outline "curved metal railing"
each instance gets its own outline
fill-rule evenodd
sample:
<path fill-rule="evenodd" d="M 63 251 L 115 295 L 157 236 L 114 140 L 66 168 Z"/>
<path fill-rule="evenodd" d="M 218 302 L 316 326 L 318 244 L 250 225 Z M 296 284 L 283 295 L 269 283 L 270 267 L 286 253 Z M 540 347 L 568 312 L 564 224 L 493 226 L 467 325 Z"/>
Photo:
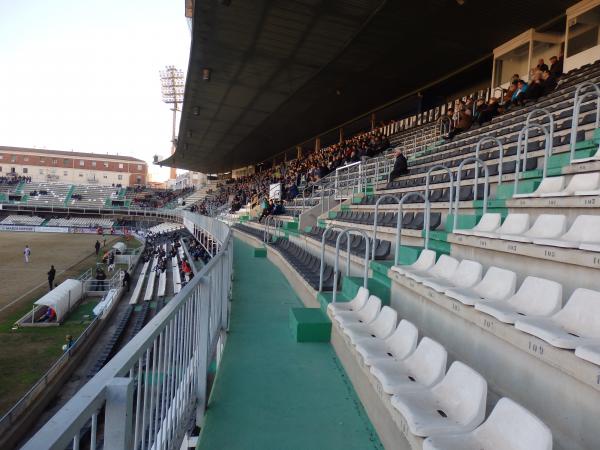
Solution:
<path fill-rule="evenodd" d="M 233 256 L 233 244 L 229 227 L 222 222 L 183 211 L 179 216 L 188 230 L 196 236 L 200 230 L 211 235 L 217 252 L 211 260 L 152 320 L 55 414 L 53 418 L 26 443 L 23 449 L 30 450 L 43 448 L 62 449 L 71 445 L 74 450 L 84 446 L 95 450 L 99 443 L 112 450 L 164 448 L 169 449 L 179 448 L 185 433 L 193 419 L 198 425 L 204 413 L 207 400 L 207 379 L 210 362 L 222 351 L 225 333 L 229 323 L 229 302 Z M 81 443 L 83 436 L 89 443 Z"/>

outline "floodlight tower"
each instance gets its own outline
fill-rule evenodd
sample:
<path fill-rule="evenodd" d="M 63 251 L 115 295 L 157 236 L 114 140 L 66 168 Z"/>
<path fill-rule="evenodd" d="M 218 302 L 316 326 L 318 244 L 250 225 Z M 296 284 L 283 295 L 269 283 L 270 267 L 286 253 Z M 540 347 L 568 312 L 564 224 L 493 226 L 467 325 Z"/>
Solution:
<path fill-rule="evenodd" d="M 170 111 L 173 111 L 172 134 L 172 140 L 171 155 L 175 152 L 177 142 L 176 133 L 176 123 L 177 113 L 180 109 L 179 108 L 183 101 L 184 89 L 184 76 L 182 71 L 173 66 L 166 66 L 164 70 L 160 71 L 162 97 L 164 103 L 173 105 Z M 172 180 L 176 179 L 176 168 L 171 168 L 170 173 L 170 179 Z"/>

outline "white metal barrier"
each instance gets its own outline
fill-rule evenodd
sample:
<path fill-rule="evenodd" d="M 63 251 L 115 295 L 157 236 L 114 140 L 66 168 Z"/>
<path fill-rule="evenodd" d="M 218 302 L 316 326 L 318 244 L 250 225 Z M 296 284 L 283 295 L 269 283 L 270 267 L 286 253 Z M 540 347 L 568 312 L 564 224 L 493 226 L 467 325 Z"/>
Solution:
<path fill-rule="evenodd" d="M 190 232 L 196 234 L 200 228 L 211 235 L 219 250 L 207 265 L 93 378 L 75 394 L 63 408 L 23 446 L 24 450 L 53 449 L 64 449 L 72 445 L 73 450 L 78 450 L 81 446 L 95 450 L 102 441 L 103 448 L 112 450 L 149 449 L 174 449 L 180 447 L 184 435 L 193 420 L 200 425 L 207 403 L 207 372 L 212 359 L 223 347 L 225 332 L 228 328 L 233 252 L 230 230 L 224 223 L 184 211 L 180 217 Z"/>

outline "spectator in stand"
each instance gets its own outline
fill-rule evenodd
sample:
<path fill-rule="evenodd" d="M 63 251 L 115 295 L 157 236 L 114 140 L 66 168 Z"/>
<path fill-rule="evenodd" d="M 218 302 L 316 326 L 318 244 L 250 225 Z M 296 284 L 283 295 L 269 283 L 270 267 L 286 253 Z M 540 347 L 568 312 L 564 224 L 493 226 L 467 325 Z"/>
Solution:
<path fill-rule="evenodd" d="M 495 97 L 491 97 L 488 101 L 488 103 L 484 105 L 479 113 L 477 120 L 477 124 L 481 125 L 492 120 L 492 118 L 499 114 L 498 110 L 499 108 L 498 101 Z"/>
<path fill-rule="evenodd" d="M 99 254 L 100 249 L 101 245 L 99 241 L 97 240 L 94 246 L 95 248 L 95 253 L 97 257 Z"/>
<path fill-rule="evenodd" d="M 544 87 L 542 77 L 542 71 L 535 71 L 532 77 L 531 81 L 526 90 L 524 94 L 523 101 L 534 101 L 538 99 L 543 95 L 544 91 Z"/>
<path fill-rule="evenodd" d="M 454 114 L 453 118 L 454 128 L 450 131 L 446 137 L 446 139 L 451 139 L 458 134 L 469 129 L 472 124 L 472 111 L 468 109 L 465 103 L 461 100 L 458 105 Z"/>
<path fill-rule="evenodd" d="M 402 175 L 408 174 L 408 166 L 406 157 L 403 154 L 402 149 L 398 148 L 395 154 L 395 160 L 392 172 L 390 174 L 390 181 L 394 180 Z"/>
<path fill-rule="evenodd" d="M 128 293 L 130 290 L 130 275 L 128 271 L 127 270 L 123 270 L 122 286 L 125 287 L 126 285 Z"/>
<path fill-rule="evenodd" d="M 543 87 L 543 95 L 547 95 L 552 92 L 556 88 L 558 83 L 557 82 L 556 78 L 552 73 L 550 70 L 547 70 L 542 73 Z"/>
<path fill-rule="evenodd" d="M 550 72 L 552 76 L 556 79 L 560 78 L 562 76 L 563 72 L 563 62 L 562 55 L 560 59 L 553 55 L 550 59 L 550 63 L 551 65 L 549 69 Z"/>
<path fill-rule="evenodd" d="M 522 105 L 528 88 L 528 84 L 523 80 L 519 79 L 517 83 L 517 89 L 514 93 L 512 97 L 511 102 L 513 105 Z"/>
<path fill-rule="evenodd" d="M 535 69 L 538 71 L 543 72 L 544 70 L 548 70 L 548 66 L 545 63 L 543 58 L 538 59 L 538 63 Z"/>

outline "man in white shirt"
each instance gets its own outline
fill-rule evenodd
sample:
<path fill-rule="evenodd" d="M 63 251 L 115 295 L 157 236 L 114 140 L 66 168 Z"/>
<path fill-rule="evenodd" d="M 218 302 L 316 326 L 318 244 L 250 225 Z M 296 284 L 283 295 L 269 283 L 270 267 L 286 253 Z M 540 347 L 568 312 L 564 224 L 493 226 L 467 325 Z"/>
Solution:
<path fill-rule="evenodd" d="M 25 261 L 25 263 L 29 263 L 29 258 L 30 260 L 31 251 L 27 244 L 23 252 Z"/>

